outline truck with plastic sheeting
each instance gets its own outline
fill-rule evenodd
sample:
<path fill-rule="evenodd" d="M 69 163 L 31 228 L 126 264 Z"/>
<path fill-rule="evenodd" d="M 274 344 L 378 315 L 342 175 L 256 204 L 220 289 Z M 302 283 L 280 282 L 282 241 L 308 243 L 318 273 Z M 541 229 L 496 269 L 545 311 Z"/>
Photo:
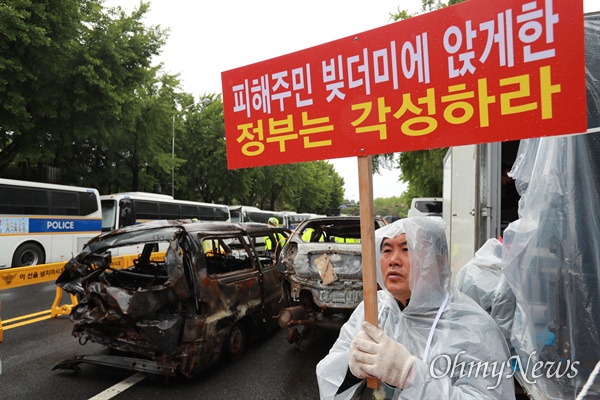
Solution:
<path fill-rule="evenodd" d="M 513 356 L 510 361 L 514 375 L 526 394 L 535 399 L 600 398 L 600 392 L 600 327 L 600 12 L 585 14 L 586 89 L 588 130 L 576 135 L 530 139 L 520 141 L 456 147 L 449 150 L 444 163 L 444 218 L 446 222 L 452 270 L 460 290 L 478 299 L 501 327 Z"/>

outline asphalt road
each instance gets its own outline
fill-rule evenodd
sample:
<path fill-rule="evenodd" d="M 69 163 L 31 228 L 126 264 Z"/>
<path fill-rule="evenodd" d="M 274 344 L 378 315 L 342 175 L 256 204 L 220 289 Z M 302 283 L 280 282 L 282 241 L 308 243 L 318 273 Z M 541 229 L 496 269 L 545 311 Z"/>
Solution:
<path fill-rule="evenodd" d="M 323 332 L 310 341 L 305 341 L 298 352 L 285 340 L 285 330 L 279 330 L 271 336 L 250 345 L 240 359 L 233 362 L 222 361 L 208 371 L 193 379 L 179 377 L 166 380 L 140 374 L 141 380 L 117 394 L 126 379 L 130 378 L 135 373 L 91 365 L 82 364 L 77 372 L 63 370 L 51 371 L 55 364 L 78 355 L 109 354 L 104 347 L 89 342 L 83 347 L 71 334 L 72 325 L 67 316 L 61 316 L 4 331 L 0 351 L 2 370 L 0 376 L 0 399 L 90 399 L 100 394 L 97 398 L 141 399 L 173 397 L 179 400 L 196 399 L 318 399 L 319 395 L 315 373 L 316 364 L 324 357 L 335 340 L 337 333 Z M 53 282 L 0 291 L 1 319 L 5 320 L 30 313 L 49 309 L 55 296 L 55 287 Z M 65 294 L 63 302 L 69 302 Z"/>

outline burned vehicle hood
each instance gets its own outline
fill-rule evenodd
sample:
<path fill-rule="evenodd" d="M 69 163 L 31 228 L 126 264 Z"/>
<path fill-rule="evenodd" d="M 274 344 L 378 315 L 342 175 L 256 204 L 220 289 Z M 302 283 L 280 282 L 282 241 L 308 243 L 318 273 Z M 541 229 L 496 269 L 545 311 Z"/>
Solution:
<path fill-rule="evenodd" d="M 362 256 L 360 244 L 341 244 L 331 243 L 321 244 L 303 243 L 298 246 L 298 242 L 291 241 L 285 254 L 283 262 L 293 263 L 293 272 L 298 278 L 307 279 L 314 279 L 322 281 L 327 284 L 339 279 L 339 278 L 352 279 L 358 279 L 362 280 Z"/>
<path fill-rule="evenodd" d="M 173 297 L 173 290 L 179 290 L 178 298 L 191 295 L 189 291 L 184 289 L 185 283 L 182 279 L 183 273 L 183 262 L 177 239 L 184 231 L 182 227 L 173 226 L 165 221 L 155 221 L 147 224 L 134 226 L 100 235 L 92 239 L 80 253 L 66 264 L 63 272 L 58 278 L 55 284 L 72 294 L 84 295 L 85 289 L 98 293 L 102 293 L 115 298 L 116 303 L 121 307 L 124 314 L 129 314 L 132 306 L 136 315 L 144 308 L 148 307 L 153 303 L 152 298 L 163 298 L 162 303 Z M 118 283 L 110 281 L 100 282 L 93 279 L 112 265 L 113 259 L 110 249 L 137 244 L 165 242 L 170 243 L 165 255 L 166 276 L 159 277 L 153 282 L 147 282 L 146 289 L 138 292 L 135 287 L 128 287 L 118 288 Z"/>

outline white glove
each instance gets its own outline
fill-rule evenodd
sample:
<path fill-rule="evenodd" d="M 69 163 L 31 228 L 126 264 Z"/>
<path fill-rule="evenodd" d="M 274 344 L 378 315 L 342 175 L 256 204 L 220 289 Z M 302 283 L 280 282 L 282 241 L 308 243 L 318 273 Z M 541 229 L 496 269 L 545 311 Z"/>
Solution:
<path fill-rule="evenodd" d="M 355 342 L 360 341 L 365 342 L 370 340 L 369 336 L 362 330 L 357 333 L 357 334 L 352 341 L 349 351 L 349 367 L 351 372 L 354 376 L 358 378 L 363 379 L 370 377 L 363 369 L 363 364 L 359 360 L 360 355 L 361 351 L 356 347 Z"/>
<path fill-rule="evenodd" d="M 363 330 L 358 333 L 352 341 L 350 348 L 350 359 L 349 364 L 352 374 L 361 379 L 368 377 L 375 377 L 388 384 L 399 388 L 403 388 L 409 372 L 413 364 L 413 357 L 403 345 L 395 341 L 388 336 L 380 329 L 367 322 L 362 323 Z"/>

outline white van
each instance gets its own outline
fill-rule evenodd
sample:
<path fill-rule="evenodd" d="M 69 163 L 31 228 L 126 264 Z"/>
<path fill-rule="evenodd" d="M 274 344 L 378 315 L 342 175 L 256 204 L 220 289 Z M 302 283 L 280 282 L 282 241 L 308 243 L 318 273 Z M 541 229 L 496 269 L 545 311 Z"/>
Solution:
<path fill-rule="evenodd" d="M 411 206 L 408 212 L 408 217 L 421 216 L 437 216 L 442 217 L 443 202 L 443 198 L 436 198 L 431 197 L 427 198 L 413 198 L 411 202 Z"/>

